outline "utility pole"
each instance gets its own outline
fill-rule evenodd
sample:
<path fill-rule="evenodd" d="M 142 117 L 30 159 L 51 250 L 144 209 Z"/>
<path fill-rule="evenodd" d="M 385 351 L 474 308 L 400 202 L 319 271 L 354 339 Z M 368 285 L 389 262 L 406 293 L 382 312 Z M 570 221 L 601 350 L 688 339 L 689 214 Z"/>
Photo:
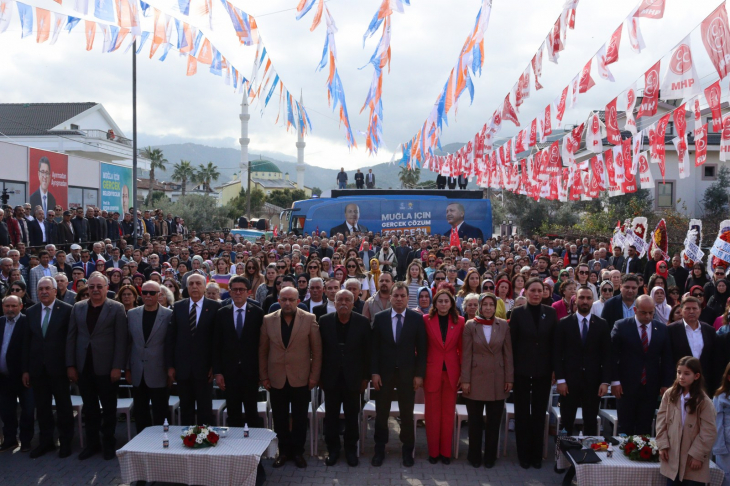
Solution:
<path fill-rule="evenodd" d="M 133 239 L 133 247 L 137 249 L 137 234 L 138 228 L 137 205 L 137 134 L 136 85 L 136 36 L 132 48 L 133 53 L 132 56 L 132 86 L 133 94 L 132 92 L 133 124 L 133 155 L 132 159 L 133 179 L 133 187 L 132 191 L 133 195 L 133 231 L 132 235 Z M 150 187 L 150 195 L 153 188 Z"/>
<path fill-rule="evenodd" d="M 247 217 L 250 222 L 251 219 L 251 162 L 249 158 L 248 162 L 247 181 Z"/>

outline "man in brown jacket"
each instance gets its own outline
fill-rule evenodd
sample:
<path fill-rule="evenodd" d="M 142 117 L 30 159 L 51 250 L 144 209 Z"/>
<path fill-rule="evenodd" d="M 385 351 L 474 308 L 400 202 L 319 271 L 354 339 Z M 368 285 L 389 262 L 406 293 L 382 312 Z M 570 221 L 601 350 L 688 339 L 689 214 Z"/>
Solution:
<path fill-rule="evenodd" d="M 304 468 L 307 464 L 303 456 L 307 427 L 307 416 L 310 390 L 316 386 L 320 378 L 322 359 L 321 335 L 314 315 L 297 308 L 298 292 L 294 287 L 282 289 L 279 295 L 279 302 L 281 309 L 265 316 L 260 336 L 259 353 L 260 378 L 263 385 L 270 393 L 274 426 L 279 442 L 279 454 L 272 467 L 281 467 L 292 457 L 297 467 Z M 289 419 L 290 409 L 292 425 L 289 431 Z"/>

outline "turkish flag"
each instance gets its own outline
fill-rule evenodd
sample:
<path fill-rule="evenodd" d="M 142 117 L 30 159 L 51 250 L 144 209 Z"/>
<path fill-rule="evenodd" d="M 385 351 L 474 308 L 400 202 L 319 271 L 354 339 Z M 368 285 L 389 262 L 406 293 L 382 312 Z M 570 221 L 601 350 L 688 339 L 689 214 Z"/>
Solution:
<path fill-rule="evenodd" d="M 636 119 L 646 116 L 651 116 L 655 115 L 657 111 L 659 86 L 660 65 L 661 61 L 656 61 L 658 62 L 645 72 L 645 87 L 642 102 Z"/>
<path fill-rule="evenodd" d="M 729 70 L 728 65 L 728 61 L 730 58 L 730 30 L 728 26 L 728 18 L 724 1 L 715 11 L 703 20 L 701 27 L 701 32 L 703 43 L 709 56 L 721 79 L 728 75 Z"/>
<path fill-rule="evenodd" d="M 663 18 L 665 7 L 665 0 L 642 0 L 641 4 L 637 8 L 633 16 L 638 18 L 639 17 L 654 19 L 659 19 Z"/>
<path fill-rule="evenodd" d="M 609 65 L 614 63 L 618 61 L 619 57 L 619 49 L 622 32 L 623 28 L 623 24 L 621 24 L 612 35 L 606 48 L 605 65 Z"/>
<path fill-rule="evenodd" d="M 621 134 L 617 124 L 617 98 L 615 98 L 605 106 L 605 122 L 607 133 L 607 139 L 610 144 L 617 145 L 621 143 Z"/>
<path fill-rule="evenodd" d="M 458 232 L 455 227 L 452 227 L 451 233 L 450 236 L 450 241 L 449 243 L 451 247 L 456 247 L 461 248 L 460 240 L 459 237 Z"/>
<path fill-rule="evenodd" d="M 722 126 L 721 101 L 722 92 L 719 80 L 709 86 L 704 91 L 705 97 L 708 103 L 712 113 L 712 117 L 713 131 L 717 132 L 721 130 Z"/>

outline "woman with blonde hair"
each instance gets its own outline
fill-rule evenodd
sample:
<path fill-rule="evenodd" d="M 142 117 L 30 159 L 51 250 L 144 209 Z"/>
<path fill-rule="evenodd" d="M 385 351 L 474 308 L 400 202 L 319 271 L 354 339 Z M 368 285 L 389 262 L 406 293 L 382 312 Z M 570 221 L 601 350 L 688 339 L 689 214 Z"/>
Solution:
<path fill-rule="evenodd" d="M 419 289 L 425 286 L 428 287 L 428 281 L 421 264 L 418 260 L 414 260 L 407 266 L 406 278 L 405 282 L 408 287 L 408 295 L 409 300 L 408 304 L 409 308 L 414 308 L 418 307 L 418 295 Z"/>

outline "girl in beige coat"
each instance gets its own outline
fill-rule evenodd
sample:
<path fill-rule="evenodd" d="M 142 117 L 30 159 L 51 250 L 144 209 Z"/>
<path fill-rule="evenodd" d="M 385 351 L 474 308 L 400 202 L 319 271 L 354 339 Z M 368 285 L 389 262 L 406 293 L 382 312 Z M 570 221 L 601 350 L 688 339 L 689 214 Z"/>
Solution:
<path fill-rule="evenodd" d="M 709 465 L 712 448 L 716 438 L 715 409 L 711 400 L 705 393 L 700 361 L 694 357 L 688 356 L 680 359 L 677 364 L 677 377 L 672 387 L 665 392 L 658 413 L 656 423 L 657 436 L 656 440 L 661 461 L 660 470 L 661 474 L 668 478 L 667 486 L 691 486 L 710 483 Z"/>

